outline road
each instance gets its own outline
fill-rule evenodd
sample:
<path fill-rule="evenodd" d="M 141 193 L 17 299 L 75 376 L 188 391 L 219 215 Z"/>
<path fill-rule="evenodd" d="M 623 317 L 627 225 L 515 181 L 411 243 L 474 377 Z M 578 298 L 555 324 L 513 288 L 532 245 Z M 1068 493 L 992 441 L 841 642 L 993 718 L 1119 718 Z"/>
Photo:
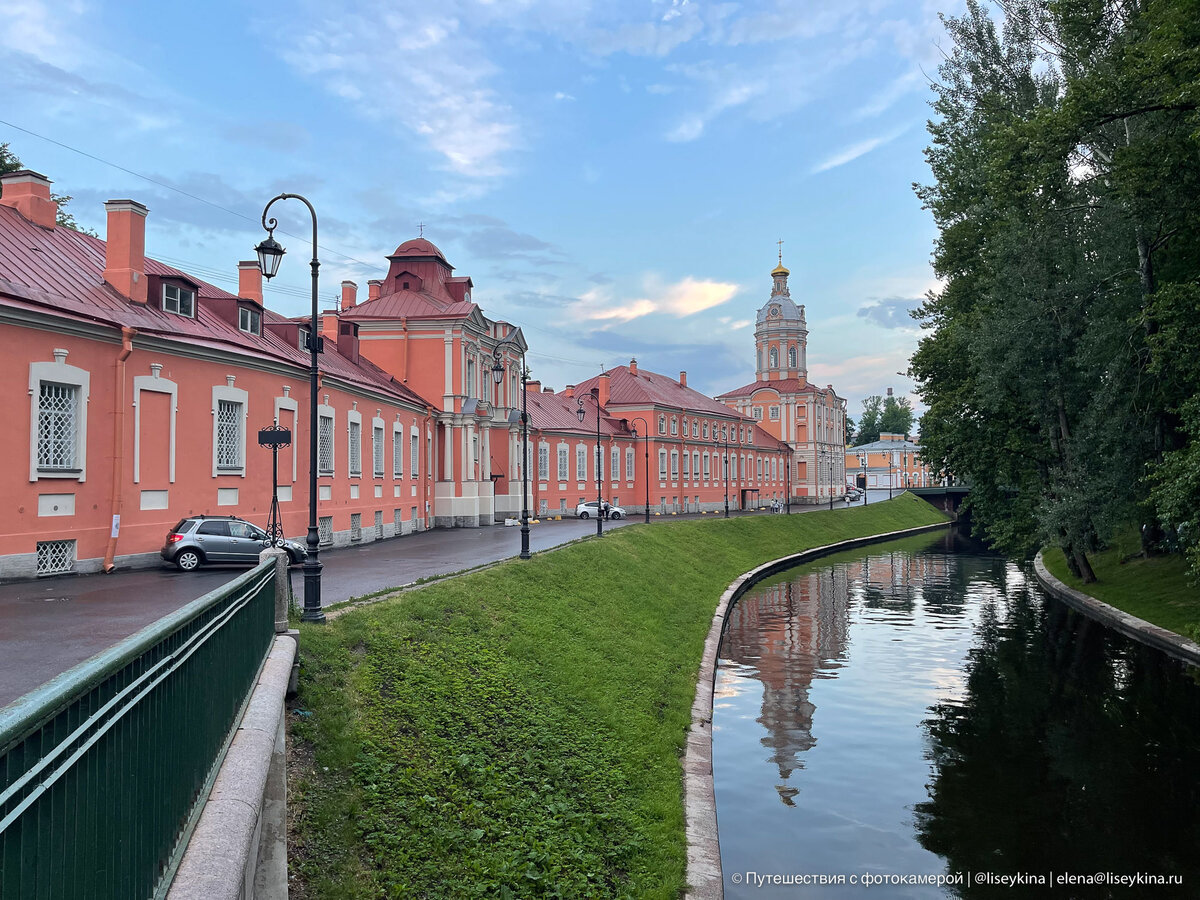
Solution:
<path fill-rule="evenodd" d="M 211 567 L 185 574 L 165 565 L 157 569 L 126 571 L 108 575 L 68 576 L 0 585 L 0 707 L 220 585 L 242 569 L 231 567 Z M 322 601 L 325 606 L 433 576 L 441 575 L 515 556 L 519 548 L 519 528 L 494 526 L 438 530 L 322 552 Z M 566 519 L 531 525 L 531 549 L 536 553 L 595 533 L 595 522 Z M 297 599 L 302 599 L 302 571 L 294 568 L 291 575 Z M 652 524 L 699 517 L 699 515 L 651 517 Z M 605 523 L 606 530 L 643 520 L 636 515 L 633 519 Z M 888 498 L 886 491 L 870 491 L 870 502 Z M 795 506 L 793 512 L 811 511 L 818 508 Z"/>

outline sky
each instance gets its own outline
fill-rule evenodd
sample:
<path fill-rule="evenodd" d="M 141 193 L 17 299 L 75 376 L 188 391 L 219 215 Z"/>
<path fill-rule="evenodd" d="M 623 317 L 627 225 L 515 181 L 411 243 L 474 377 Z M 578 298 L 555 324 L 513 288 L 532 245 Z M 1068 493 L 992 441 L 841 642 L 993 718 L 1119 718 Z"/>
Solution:
<path fill-rule="evenodd" d="M 461 275 L 471 275 L 484 314 L 522 327 L 533 377 L 558 390 L 636 357 L 640 367 L 671 375 L 687 370 L 689 386 L 714 395 L 754 381 L 754 312 L 767 301 L 781 241 L 793 299 L 807 307 L 809 380 L 833 386 L 857 419 L 864 396 L 913 389 L 904 373 L 921 331 L 908 314 L 937 283 L 928 262 L 937 230 L 911 188 L 932 178 L 923 157 L 932 79 L 948 43 L 937 13 L 958 13 L 959 0 L 766 0 L 740 3 L 693 0 L 438 0 L 311 0 L 274 4 L 6 0 L 0 42 L 0 142 L 54 182 L 80 224 L 104 235 L 103 200 L 128 197 L 148 205 L 147 253 L 227 289 L 236 289 L 238 264 L 262 238 L 261 209 L 278 192 L 302 194 L 314 204 L 320 224 L 321 299 L 332 304 L 343 278 L 365 283 L 386 273 L 386 255 L 423 230 Z M 289 316 L 308 313 L 311 223 L 298 200 L 274 205 L 288 256 L 266 292 L 267 305 Z"/>

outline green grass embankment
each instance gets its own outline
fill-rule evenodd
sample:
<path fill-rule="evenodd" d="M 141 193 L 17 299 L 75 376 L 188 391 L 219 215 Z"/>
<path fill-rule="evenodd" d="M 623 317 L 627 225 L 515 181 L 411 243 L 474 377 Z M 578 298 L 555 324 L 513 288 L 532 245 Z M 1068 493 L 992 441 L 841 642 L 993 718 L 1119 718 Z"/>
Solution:
<path fill-rule="evenodd" d="M 604 536 L 439 583 L 346 613 L 324 627 L 303 626 L 299 711 L 289 718 L 292 757 L 290 773 L 292 897 L 675 897 L 685 884 L 685 840 L 680 763 L 703 645 L 719 595 L 738 575 L 770 559 L 831 542 L 943 521 L 941 514 L 913 496 L 884 504 L 791 516 L 764 516 L 627 526 Z"/>
<path fill-rule="evenodd" d="M 1185 562 L 1180 555 L 1137 557 L 1120 562 L 1140 550 L 1140 543 L 1134 531 L 1117 540 L 1106 550 L 1088 555 L 1097 579 L 1095 583 L 1085 584 L 1069 572 L 1063 553 L 1057 548 L 1047 548 L 1043 555 L 1046 568 L 1063 583 L 1132 615 L 1195 640 L 1200 639 L 1200 590 L 1190 584 Z"/>

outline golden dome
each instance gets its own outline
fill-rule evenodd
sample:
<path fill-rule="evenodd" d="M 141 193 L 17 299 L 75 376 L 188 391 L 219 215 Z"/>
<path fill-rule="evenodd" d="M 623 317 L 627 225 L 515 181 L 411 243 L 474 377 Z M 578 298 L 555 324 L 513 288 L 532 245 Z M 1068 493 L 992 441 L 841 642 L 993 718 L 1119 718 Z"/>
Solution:
<path fill-rule="evenodd" d="M 781 275 L 790 275 L 790 271 L 785 267 L 781 263 L 771 272 L 772 276 Z"/>

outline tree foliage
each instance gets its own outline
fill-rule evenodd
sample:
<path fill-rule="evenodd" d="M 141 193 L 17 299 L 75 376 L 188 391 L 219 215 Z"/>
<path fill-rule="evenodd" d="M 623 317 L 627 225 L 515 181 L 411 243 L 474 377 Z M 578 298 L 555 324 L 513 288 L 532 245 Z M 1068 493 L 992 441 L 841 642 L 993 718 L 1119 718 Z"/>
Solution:
<path fill-rule="evenodd" d="M 1026 553 L 1045 543 L 1059 544 L 1085 581 L 1092 577 L 1086 554 L 1122 525 L 1145 522 L 1194 542 L 1200 481 L 1167 477 L 1200 457 L 1200 415 L 1187 413 L 1200 402 L 1200 376 L 1192 362 L 1199 347 L 1200 255 L 1200 3 L 1195 0 L 1002 0 L 997 22 L 977 0 L 969 0 L 964 16 L 943 18 L 954 48 L 938 71 L 927 155 L 935 183 L 915 188 L 940 227 L 933 264 L 944 285 L 917 311 L 926 331 L 910 364 L 928 411 L 922 419 L 923 455 L 932 466 L 970 481 L 974 521 L 987 537 L 1007 552 Z"/>

